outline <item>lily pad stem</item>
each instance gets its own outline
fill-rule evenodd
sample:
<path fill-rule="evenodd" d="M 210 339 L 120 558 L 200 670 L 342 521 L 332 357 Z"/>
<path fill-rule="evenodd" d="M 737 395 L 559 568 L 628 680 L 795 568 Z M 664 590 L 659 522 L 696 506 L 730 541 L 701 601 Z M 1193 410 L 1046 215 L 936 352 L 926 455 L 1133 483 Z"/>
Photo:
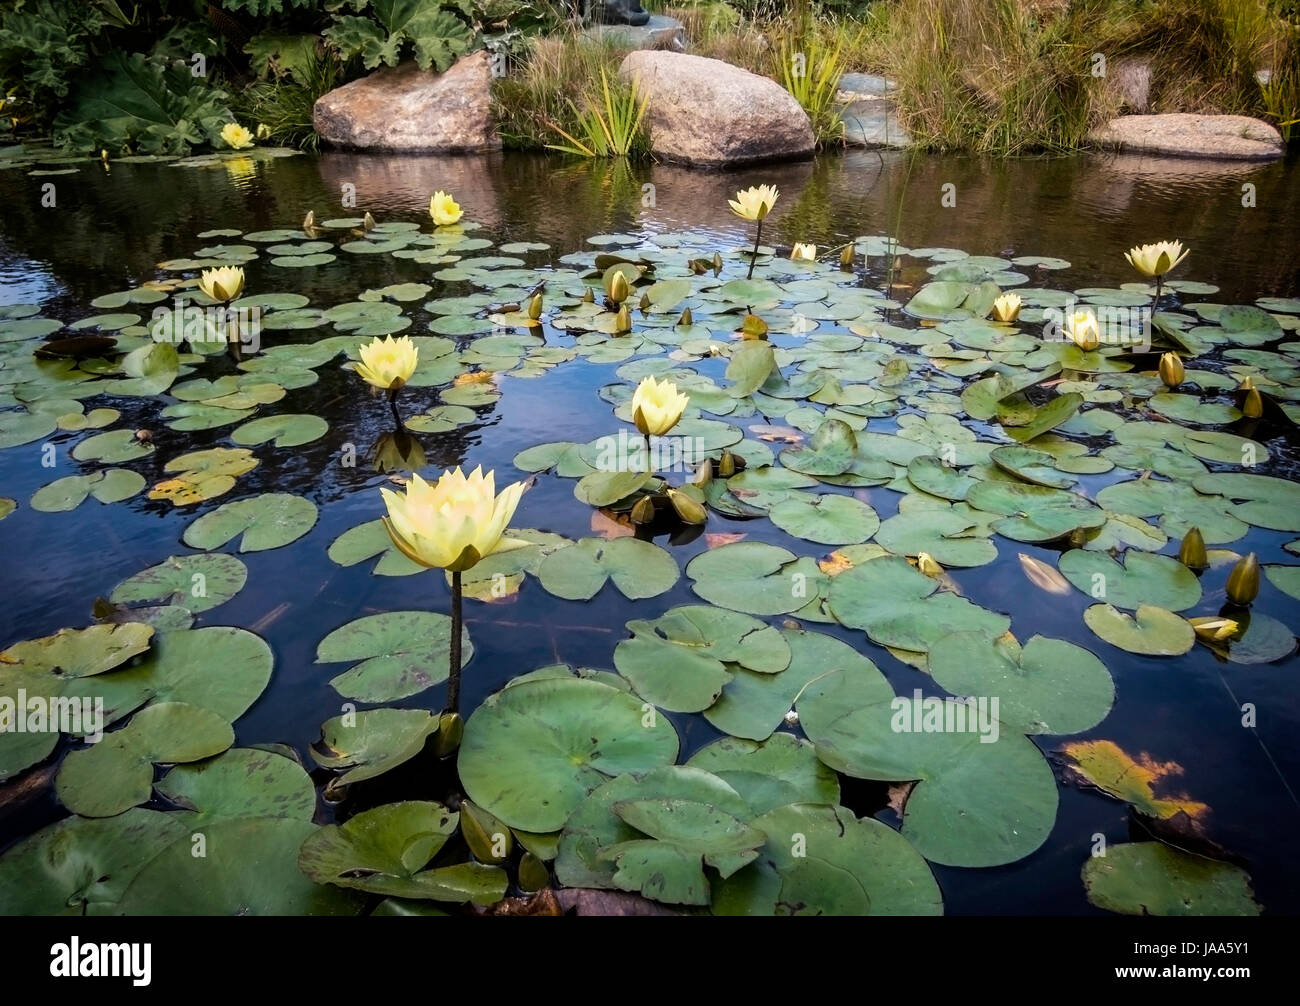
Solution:
<path fill-rule="evenodd" d="M 650 434 L 647 433 L 643 434 L 645 446 L 646 458 L 646 473 L 652 473 L 653 471 L 651 459 L 651 441 Z"/>
<path fill-rule="evenodd" d="M 400 389 L 399 387 L 391 387 L 388 392 L 388 398 L 391 411 L 395 422 L 399 430 L 404 430 L 405 426 L 396 406 L 397 395 Z"/>

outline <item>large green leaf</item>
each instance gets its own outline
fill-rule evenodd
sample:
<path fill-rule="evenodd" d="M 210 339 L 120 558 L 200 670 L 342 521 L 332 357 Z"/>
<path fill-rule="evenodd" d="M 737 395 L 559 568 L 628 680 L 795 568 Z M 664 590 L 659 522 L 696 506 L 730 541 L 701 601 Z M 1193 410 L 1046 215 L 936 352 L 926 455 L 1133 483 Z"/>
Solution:
<path fill-rule="evenodd" d="M 359 662 L 329 682 L 345 697 L 373 703 L 392 701 L 414 695 L 448 679 L 451 618 L 440 613 L 421 611 L 400 611 L 364 616 L 333 630 L 318 644 L 316 663 Z M 462 628 L 462 666 L 473 656 L 473 649 L 467 629 Z"/>
<path fill-rule="evenodd" d="M 366 69 L 374 69 L 382 63 L 391 66 L 397 65 L 406 43 L 410 43 L 417 64 L 423 71 L 435 67 L 440 72 L 447 69 L 459 55 L 468 51 L 473 43 L 473 32 L 469 25 L 444 7 L 443 0 L 371 0 L 368 10 L 373 17 L 336 16 L 334 22 L 324 33 L 345 60 L 359 54 Z"/>
<path fill-rule="evenodd" d="M 1137 842 L 1109 846 L 1104 856 L 1093 856 L 1085 863 L 1082 874 L 1089 901 L 1101 908 L 1117 913 L 1147 916 L 1251 916 L 1260 914 L 1261 908 L 1254 898 L 1249 877 L 1241 867 L 1192 855 L 1157 842 Z"/>
<path fill-rule="evenodd" d="M 631 537 L 622 537 L 611 540 L 585 538 L 549 553 L 537 569 L 538 580 L 548 592 L 569 600 L 587 600 L 599 593 L 608 580 L 625 596 L 634 600 L 657 596 L 671 588 L 680 575 L 676 560 L 660 546 Z"/>
<path fill-rule="evenodd" d="M 472 800 L 514 828 L 537 832 L 557 831 L 583 799 L 608 778 L 624 772 L 643 772 L 675 760 L 679 741 L 671 723 L 632 695 L 596 681 L 578 678 L 551 678 L 514 684 L 488 698 L 466 722 L 458 763 L 461 780 Z"/>

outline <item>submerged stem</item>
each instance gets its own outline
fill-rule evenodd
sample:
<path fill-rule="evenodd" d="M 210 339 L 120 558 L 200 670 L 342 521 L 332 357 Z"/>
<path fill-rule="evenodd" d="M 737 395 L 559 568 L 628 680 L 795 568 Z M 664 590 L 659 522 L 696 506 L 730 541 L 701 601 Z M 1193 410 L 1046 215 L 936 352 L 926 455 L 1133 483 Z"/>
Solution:
<path fill-rule="evenodd" d="M 760 218 L 757 222 L 756 235 L 753 253 L 751 259 L 746 279 L 752 279 L 752 275 L 761 239 L 762 219 Z"/>
<path fill-rule="evenodd" d="M 643 434 L 645 446 L 646 458 L 646 473 L 652 473 L 653 471 L 651 460 L 651 442 L 650 435 L 648 433 Z"/>
<path fill-rule="evenodd" d="M 460 691 L 461 663 L 462 609 L 462 587 L 460 571 L 452 571 L 451 629 L 449 679 L 446 704 L 448 712 L 458 713 Z"/>

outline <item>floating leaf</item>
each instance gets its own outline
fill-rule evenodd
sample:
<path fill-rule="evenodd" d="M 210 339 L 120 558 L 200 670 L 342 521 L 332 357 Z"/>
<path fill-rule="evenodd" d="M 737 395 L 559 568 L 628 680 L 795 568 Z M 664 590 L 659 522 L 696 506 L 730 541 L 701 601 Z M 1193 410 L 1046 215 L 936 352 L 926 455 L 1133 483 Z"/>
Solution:
<path fill-rule="evenodd" d="M 675 760 L 678 749 L 677 733 L 667 719 L 647 714 L 638 698 L 593 680 L 559 678 L 515 684 L 488 698 L 467 721 L 458 761 L 461 779 L 470 798 L 514 828 L 539 832 L 558 830 L 583 799 L 606 779 L 624 772 L 643 772 Z"/>
<path fill-rule="evenodd" d="M 459 816 L 438 803 L 410 801 L 383 805 L 364 811 L 341 825 L 328 825 L 312 833 L 303 844 L 297 862 L 304 873 L 318 884 L 328 884 L 396 897 L 491 904 L 505 895 L 508 879 L 503 870 L 474 862 L 424 869 L 456 830 Z"/>
<path fill-rule="evenodd" d="M 1176 762 L 1157 762 L 1144 752 L 1136 760 L 1110 740 L 1091 740 L 1066 743 L 1061 749 L 1075 780 L 1094 787 L 1132 806 L 1142 814 L 1152 818 L 1170 819 L 1183 814 L 1195 824 L 1203 820 L 1209 812 L 1209 807 L 1186 796 L 1157 796 L 1155 788 L 1168 789 L 1168 778 L 1183 775 L 1184 768 Z"/>
<path fill-rule="evenodd" d="M 628 537 L 608 541 L 596 538 L 585 538 L 549 553 L 537 569 L 538 580 L 549 593 L 571 600 L 587 600 L 598 594 L 608 580 L 626 597 L 633 600 L 656 596 L 671 588 L 680 576 L 676 560 L 658 545 Z"/>
<path fill-rule="evenodd" d="M 773 524 L 792 535 L 819 543 L 838 545 L 865 542 L 880 528 L 880 522 L 873 507 L 851 497 L 839 495 L 816 495 L 804 493 L 792 493 L 784 499 L 773 504 L 768 512 Z"/>
<path fill-rule="evenodd" d="M 1084 619 L 1089 628 L 1097 635 L 1111 644 L 1134 653 L 1153 656 L 1173 656 L 1187 652 L 1195 642 L 1195 631 L 1187 621 L 1167 610 L 1153 605 L 1139 604 L 1135 616 L 1122 612 L 1110 604 L 1095 604 L 1084 611 Z"/>
<path fill-rule="evenodd" d="M 269 493 L 225 504 L 197 519 L 186 528 L 182 539 L 189 547 L 204 549 L 218 548 L 240 536 L 240 552 L 254 552 L 280 547 L 298 539 L 310 531 L 318 516 L 315 504 L 303 497 L 285 493 Z"/>
<path fill-rule="evenodd" d="M 127 579 L 117 586 L 110 595 L 110 601 L 128 604 L 148 603 L 159 604 L 180 604 L 196 613 L 208 610 L 227 601 L 242 589 L 247 579 L 247 569 L 239 559 L 225 554 L 174 556 Z"/>
<path fill-rule="evenodd" d="M 424 710 L 380 708 L 351 713 L 331 719 L 322 725 L 322 738 L 326 751 L 314 746 L 308 750 L 315 761 L 326 768 L 347 770 L 330 784 L 334 789 L 375 777 L 409 760 L 423 749 L 426 739 L 439 729 L 439 717 Z"/>
<path fill-rule="evenodd" d="M 256 445 L 272 441 L 276 447 L 296 447 L 321 438 L 328 431 L 328 423 L 320 417 L 308 414 L 288 415 L 267 416 L 247 422 L 233 431 L 230 438 L 236 443 L 243 445 Z"/>
<path fill-rule="evenodd" d="M 1257 916 L 1263 910 L 1254 899 L 1249 877 L 1240 867 L 1191 855 L 1157 842 L 1112 844 L 1104 856 L 1089 857 L 1082 874 L 1089 901 L 1098 907 L 1122 914 L 1150 916 Z"/>
<path fill-rule="evenodd" d="M 308 774 L 294 759 L 270 751 L 247 748 L 233 748 L 214 758 L 174 767 L 155 786 L 157 793 L 178 806 L 210 820 L 234 817 L 280 817 L 311 821 L 316 811 L 316 791 Z"/>
<path fill-rule="evenodd" d="M 71 752 L 64 760 L 55 781 L 55 791 L 65 806 L 83 817 L 111 817 L 148 800 L 152 789 L 153 763 L 193 761 L 220 753 L 232 745 L 235 736 L 229 723 L 213 711 L 186 703 L 168 702 L 150 706 L 135 715 L 126 727 L 108 734 L 92 747 Z"/>
<path fill-rule="evenodd" d="M 425 568 L 407 557 L 396 547 L 385 529 L 381 519 L 375 519 L 352 528 L 342 534 L 329 546 L 328 553 L 330 559 L 342 566 L 351 566 L 379 556 L 379 560 L 372 569 L 372 574 L 384 576 L 404 576 L 423 572 Z"/>
<path fill-rule="evenodd" d="M 1201 598 L 1201 586 L 1194 573 L 1175 558 L 1129 550 L 1123 565 L 1105 553 L 1075 549 L 1062 554 L 1059 560 L 1060 572 L 1077 588 L 1097 600 L 1102 600 L 1120 608 L 1135 609 L 1144 604 L 1180 612 L 1198 603 Z"/>
<path fill-rule="evenodd" d="M 316 663 L 359 662 L 330 681 L 331 685 L 345 697 L 373 703 L 392 701 L 414 695 L 448 679 L 451 618 L 440 613 L 421 611 L 399 611 L 360 617 L 330 632 L 317 646 Z M 462 627 L 462 666 L 471 659 L 474 650 L 467 631 Z"/>

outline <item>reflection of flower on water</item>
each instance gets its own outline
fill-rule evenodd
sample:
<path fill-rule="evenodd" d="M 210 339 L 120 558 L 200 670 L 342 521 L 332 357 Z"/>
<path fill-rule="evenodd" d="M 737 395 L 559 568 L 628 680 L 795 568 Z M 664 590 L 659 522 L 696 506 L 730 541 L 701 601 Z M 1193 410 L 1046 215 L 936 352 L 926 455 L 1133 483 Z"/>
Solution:
<path fill-rule="evenodd" d="M 256 178 L 257 170 L 255 161 L 252 157 L 242 156 L 224 160 L 224 167 L 232 182 L 239 187 L 247 187 L 248 183 Z"/>
<path fill-rule="evenodd" d="M 417 471 L 426 464 L 426 454 L 420 441 L 404 428 L 400 428 L 382 433 L 372 448 L 370 454 L 371 462 L 375 471 L 383 474 L 401 470 Z"/>

